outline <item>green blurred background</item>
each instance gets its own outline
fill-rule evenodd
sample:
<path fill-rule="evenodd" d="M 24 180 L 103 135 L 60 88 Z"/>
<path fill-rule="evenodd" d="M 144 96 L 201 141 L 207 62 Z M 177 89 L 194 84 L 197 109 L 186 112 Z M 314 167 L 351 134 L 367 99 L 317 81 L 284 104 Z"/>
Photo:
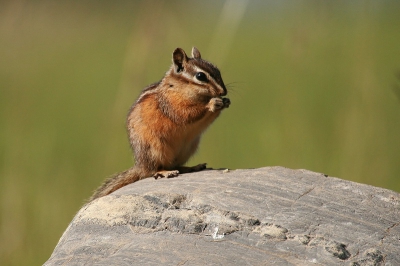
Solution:
<path fill-rule="evenodd" d="M 40 265 L 49 257 L 62 233 L 84 201 L 107 176 L 130 167 L 133 161 L 125 130 L 125 115 L 143 87 L 160 79 L 171 64 L 171 53 L 177 47 L 183 47 L 190 54 L 191 46 L 197 46 L 204 57 L 220 67 L 232 104 L 205 134 L 199 150 L 188 164 L 208 162 L 210 167 L 249 168 L 278 165 L 293 168 L 303 168 L 346 179 L 400 191 L 400 1 L 378 1 L 147 1 L 0 1 L 0 265 Z"/>

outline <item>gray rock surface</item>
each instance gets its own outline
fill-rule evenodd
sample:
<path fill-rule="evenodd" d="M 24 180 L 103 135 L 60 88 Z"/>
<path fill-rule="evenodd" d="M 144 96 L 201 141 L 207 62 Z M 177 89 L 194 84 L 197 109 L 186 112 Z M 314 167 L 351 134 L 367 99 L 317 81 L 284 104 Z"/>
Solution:
<path fill-rule="evenodd" d="M 82 207 L 64 233 L 46 265 L 274 265 L 400 265 L 400 195 L 393 191 L 342 180 L 306 170 L 295 170 L 279 167 L 268 167 L 259 169 L 220 171 L 212 170 L 182 175 L 172 179 L 145 179 L 122 188 L 110 195 L 96 200 Z"/>

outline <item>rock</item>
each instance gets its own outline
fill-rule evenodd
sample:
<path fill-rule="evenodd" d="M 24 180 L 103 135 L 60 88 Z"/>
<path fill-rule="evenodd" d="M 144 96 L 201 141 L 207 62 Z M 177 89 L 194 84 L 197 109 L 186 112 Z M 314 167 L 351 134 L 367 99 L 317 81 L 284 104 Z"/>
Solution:
<path fill-rule="evenodd" d="M 292 170 L 280 167 L 267 167 L 258 169 L 242 170 L 211 170 L 181 175 L 177 178 L 156 180 L 148 178 L 122 188 L 112 194 L 94 201 L 82 207 L 64 233 L 46 265 L 224 265 L 400 265 L 400 194 L 389 190 L 343 180 L 305 170 Z"/>

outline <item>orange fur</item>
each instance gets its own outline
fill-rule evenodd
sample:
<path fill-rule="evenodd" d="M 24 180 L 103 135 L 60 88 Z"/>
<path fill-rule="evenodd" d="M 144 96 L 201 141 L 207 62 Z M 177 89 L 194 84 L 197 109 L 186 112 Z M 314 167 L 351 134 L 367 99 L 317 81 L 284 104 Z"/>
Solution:
<path fill-rule="evenodd" d="M 196 151 L 200 141 L 201 135 L 205 130 L 219 115 L 223 109 L 229 107 L 230 101 L 226 98 L 221 98 L 227 93 L 218 69 L 210 63 L 201 59 L 200 52 L 194 47 L 192 51 L 193 58 L 189 58 L 182 49 L 178 48 L 173 52 L 173 64 L 162 80 L 144 89 L 138 100 L 131 108 L 127 118 L 127 126 L 130 143 L 135 155 L 136 163 L 133 167 L 108 179 L 96 192 L 92 197 L 91 200 L 108 194 L 123 186 L 149 176 L 160 177 L 167 177 L 176 176 L 179 171 L 183 172 L 198 171 L 205 168 L 205 164 L 201 164 L 194 167 L 182 167 Z"/>

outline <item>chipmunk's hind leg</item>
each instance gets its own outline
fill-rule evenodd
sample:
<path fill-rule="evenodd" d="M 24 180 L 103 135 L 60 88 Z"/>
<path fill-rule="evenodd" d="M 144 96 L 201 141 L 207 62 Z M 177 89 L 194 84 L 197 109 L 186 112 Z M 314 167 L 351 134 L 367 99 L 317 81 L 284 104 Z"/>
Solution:
<path fill-rule="evenodd" d="M 166 170 L 162 170 L 157 172 L 152 176 L 156 179 L 161 178 L 170 178 L 178 176 L 180 172 L 177 170 L 172 170 L 170 171 Z"/>
<path fill-rule="evenodd" d="M 202 163 L 204 164 L 200 164 L 191 167 L 183 166 L 178 167 L 178 170 L 162 170 L 157 172 L 152 176 L 156 179 L 161 178 L 170 178 L 178 176 L 180 174 L 194 172 L 202 171 L 202 170 L 206 169 L 206 163 Z"/>
<path fill-rule="evenodd" d="M 186 173 L 202 171 L 202 170 L 206 169 L 206 165 L 208 164 L 204 163 L 201 163 L 203 164 L 199 164 L 195 166 L 190 167 L 184 166 L 182 166 L 178 167 L 179 173 Z"/>

